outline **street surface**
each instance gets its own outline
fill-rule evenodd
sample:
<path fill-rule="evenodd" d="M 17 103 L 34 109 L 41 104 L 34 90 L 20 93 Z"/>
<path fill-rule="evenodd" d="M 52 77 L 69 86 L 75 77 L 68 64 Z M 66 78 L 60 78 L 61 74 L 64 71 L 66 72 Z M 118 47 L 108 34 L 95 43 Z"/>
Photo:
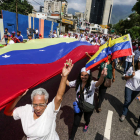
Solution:
<path fill-rule="evenodd" d="M 125 121 L 120 123 L 119 118 L 121 114 L 124 100 L 124 96 L 125 80 L 122 80 L 122 75 L 120 70 L 116 70 L 116 79 L 115 83 L 113 83 L 111 88 L 108 89 L 106 94 L 105 99 L 102 105 L 102 112 L 97 114 L 95 110 L 92 116 L 88 131 L 85 133 L 83 133 L 84 119 L 82 118 L 80 125 L 76 134 L 75 140 L 108 140 L 104 136 L 104 135 L 110 137 L 110 140 L 140 140 L 140 135 L 139 137 L 134 135 L 134 132 L 136 128 L 139 115 L 140 115 L 140 110 L 139 112 L 140 104 L 135 99 L 131 105 L 130 104 L 128 115 Z M 74 114 L 73 111 L 73 106 L 72 106 L 76 96 L 74 87 L 70 89 L 68 88 L 65 90 L 67 91 L 65 95 L 64 96 L 60 111 L 59 112 L 57 116 L 57 121 L 56 119 L 57 126 L 56 130 L 60 138 L 60 140 L 67 140 L 72 128 Z M 14 121 L 12 117 L 8 117 L 3 114 L 3 110 L 1 111 L 0 112 L 0 140 L 21 140 L 24 135 L 21 124 L 20 120 L 18 121 Z M 46 83 L 47 83 L 48 86 L 47 87 L 48 92 L 51 93 L 51 92 L 56 93 L 57 91 L 60 80 L 60 75 L 55 77 L 55 83 L 53 78 L 49 82 L 43 83 L 44 84 L 38 86 L 44 87 Z M 30 94 L 28 94 L 19 102 L 17 106 L 19 106 L 31 103 L 30 98 Z M 93 78 L 97 78 L 98 73 L 98 69 L 96 69 L 93 73 Z M 97 100 L 97 99 L 98 90 L 95 95 L 95 104 Z M 72 75 L 70 75 L 68 80 L 74 80 Z M 74 68 L 80 70 L 81 67 L 76 67 Z M 50 100 L 54 97 L 52 96 L 51 95 Z M 73 74 L 77 76 L 77 73 Z M 51 87 L 53 84 L 54 88 Z M 107 123 L 107 119 L 108 117 L 108 121 Z M 105 134 L 105 130 L 107 133 Z"/>

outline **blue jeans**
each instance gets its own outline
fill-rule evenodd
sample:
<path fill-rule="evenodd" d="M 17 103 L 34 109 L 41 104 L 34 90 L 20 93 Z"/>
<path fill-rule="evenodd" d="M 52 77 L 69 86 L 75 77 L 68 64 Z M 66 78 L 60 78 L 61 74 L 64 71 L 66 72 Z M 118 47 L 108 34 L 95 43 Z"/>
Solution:
<path fill-rule="evenodd" d="M 126 72 L 130 67 L 132 64 L 132 62 L 125 61 L 125 62 L 124 74 L 126 74 Z"/>
<path fill-rule="evenodd" d="M 37 33 L 36 35 L 35 33 L 35 39 L 39 38 Z"/>
<path fill-rule="evenodd" d="M 126 87 L 125 88 L 125 100 L 123 108 L 123 113 L 122 114 L 126 116 L 127 114 L 129 105 L 131 104 L 134 99 L 135 97 L 136 99 L 136 97 L 139 93 L 139 91 L 133 91 L 130 89 Z"/>

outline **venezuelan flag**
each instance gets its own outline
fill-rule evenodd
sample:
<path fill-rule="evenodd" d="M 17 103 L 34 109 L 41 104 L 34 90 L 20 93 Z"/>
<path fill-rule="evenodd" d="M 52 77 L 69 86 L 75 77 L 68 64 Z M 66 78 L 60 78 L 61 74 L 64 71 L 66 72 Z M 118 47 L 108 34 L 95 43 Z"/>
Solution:
<path fill-rule="evenodd" d="M 108 58 L 108 56 L 110 52 L 110 47 L 109 47 L 111 39 L 110 38 L 108 42 L 107 42 L 99 48 L 99 49 L 87 63 L 86 66 L 86 70 L 88 70 L 94 67 L 107 60 Z"/>
<path fill-rule="evenodd" d="M 133 51 L 132 47 L 131 38 L 129 34 L 128 34 L 126 35 L 125 35 L 121 37 L 111 41 L 110 48 L 110 49 L 112 53 L 112 60 L 120 57 L 124 57 L 127 56 L 132 55 L 132 51 Z"/>
<path fill-rule="evenodd" d="M 73 60 L 73 64 L 80 60 L 86 57 L 85 51 L 93 55 L 100 48 L 97 46 L 93 47 L 90 43 L 86 42 L 77 41 L 76 39 L 65 38 L 59 39 L 61 38 L 57 38 L 55 39 L 42 39 L 32 40 L 26 43 L 18 43 L 10 45 L 0 49 L 0 63 L 1 83 L 0 81 L 1 88 L 0 109 L 0 110 L 4 107 L 11 101 L 15 98 L 22 94 L 26 89 L 30 89 L 48 80 L 57 75 L 61 74 L 62 69 L 67 59 L 71 58 Z M 53 84 L 52 87 L 54 86 Z"/>
<path fill-rule="evenodd" d="M 112 56 L 112 60 L 116 58 L 132 55 L 132 48 L 131 39 L 129 34 L 126 35 L 121 37 L 117 39 L 113 40 L 110 39 L 107 43 L 101 46 L 95 55 L 93 55 L 93 57 L 88 61 L 86 65 L 86 69 L 88 70 L 94 67 L 107 60 L 109 54 L 113 55 Z"/>

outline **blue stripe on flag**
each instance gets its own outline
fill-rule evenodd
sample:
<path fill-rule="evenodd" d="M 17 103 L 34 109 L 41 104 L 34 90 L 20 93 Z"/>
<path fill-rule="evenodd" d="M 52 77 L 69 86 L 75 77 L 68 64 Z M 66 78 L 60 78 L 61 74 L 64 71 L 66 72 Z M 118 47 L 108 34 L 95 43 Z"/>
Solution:
<path fill-rule="evenodd" d="M 79 46 L 84 45 L 92 46 L 91 44 L 87 42 L 75 41 L 76 42 L 66 43 L 61 43 L 54 45 L 49 46 L 39 49 L 24 50 L 20 50 L 8 52 L 4 54 L 0 55 L 0 65 L 20 64 L 42 64 L 51 63 L 56 61 L 63 57 Z"/>

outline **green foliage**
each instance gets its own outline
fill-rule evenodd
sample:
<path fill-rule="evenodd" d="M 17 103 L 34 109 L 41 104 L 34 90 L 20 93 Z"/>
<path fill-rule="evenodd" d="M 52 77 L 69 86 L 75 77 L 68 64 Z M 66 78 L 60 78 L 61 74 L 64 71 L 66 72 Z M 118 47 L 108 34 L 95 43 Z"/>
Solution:
<path fill-rule="evenodd" d="M 132 11 L 136 11 L 139 15 L 140 13 L 140 0 L 137 0 L 137 1 L 133 8 L 132 7 Z"/>
<path fill-rule="evenodd" d="M 136 13 L 134 13 L 130 15 L 129 18 L 125 19 L 126 20 L 121 20 L 116 24 L 112 27 L 114 28 L 116 33 L 118 34 L 122 34 L 123 35 L 129 33 L 130 33 L 130 34 L 132 38 L 133 39 L 137 39 L 140 35 L 140 15 Z"/>
<path fill-rule="evenodd" d="M 29 4 L 27 0 L 24 0 L 22 3 L 21 0 L 5 0 L 1 0 L 0 3 L 0 10 L 7 10 L 11 12 L 16 12 L 16 1 L 17 1 L 17 6 L 18 4 L 17 9 L 19 14 L 28 15 L 28 13 L 32 13 L 33 7 L 33 6 Z"/>
<path fill-rule="evenodd" d="M 123 35 L 129 33 L 130 33 L 130 34 L 133 40 L 134 39 L 139 39 L 140 41 L 140 0 L 137 0 L 136 4 L 133 6 L 132 11 L 135 11 L 135 13 L 134 13 L 129 16 L 130 20 L 126 19 L 125 20 L 121 20 L 116 24 L 114 26 L 115 31 L 118 35 L 119 33 Z"/>

